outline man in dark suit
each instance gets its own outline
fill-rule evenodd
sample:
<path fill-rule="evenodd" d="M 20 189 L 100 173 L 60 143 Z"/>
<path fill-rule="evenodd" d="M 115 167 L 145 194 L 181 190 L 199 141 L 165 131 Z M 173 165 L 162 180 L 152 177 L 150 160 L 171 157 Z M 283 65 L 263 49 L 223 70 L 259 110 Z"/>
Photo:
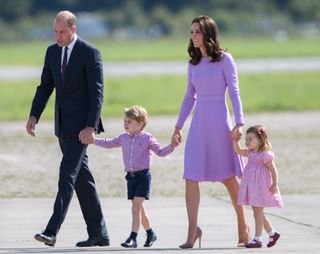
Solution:
<path fill-rule="evenodd" d="M 100 115 L 103 102 L 103 70 L 101 57 L 98 50 L 86 42 L 77 37 L 76 30 L 76 16 L 68 11 L 62 11 L 57 14 L 53 24 L 56 43 L 48 47 L 41 77 L 41 82 L 37 89 L 33 100 L 29 119 L 26 126 L 27 131 L 30 135 L 35 136 L 35 127 L 54 89 L 56 90 L 55 109 L 55 134 L 58 138 L 62 154 L 59 174 L 58 191 L 54 205 L 53 213 L 44 232 L 35 235 L 35 239 L 53 247 L 56 241 L 56 236 L 65 217 L 74 191 L 76 192 L 87 227 L 89 238 L 85 241 L 79 242 L 75 245 L 79 247 L 98 246 L 109 246 L 109 238 L 93 176 L 88 166 L 87 145 L 94 138 L 94 134 L 103 131 Z"/>

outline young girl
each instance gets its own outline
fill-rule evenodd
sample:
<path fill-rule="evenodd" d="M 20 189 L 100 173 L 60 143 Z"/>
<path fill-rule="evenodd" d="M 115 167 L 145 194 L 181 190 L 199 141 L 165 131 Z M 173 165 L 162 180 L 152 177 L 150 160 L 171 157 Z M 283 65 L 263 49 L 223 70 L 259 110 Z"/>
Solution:
<path fill-rule="evenodd" d="M 150 226 L 149 219 L 144 207 L 144 200 L 149 198 L 151 179 L 150 167 L 151 163 L 152 151 L 159 156 L 165 156 L 171 153 L 178 144 L 178 137 L 173 137 L 170 145 L 162 148 L 156 139 L 149 133 L 143 130 L 147 123 L 148 117 L 147 111 L 142 106 L 134 106 L 125 110 L 124 125 L 125 133 L 114 138 L 110 139 L 101 139 L 95 138 L 93 144 L 106 148 L 122 147 L 123 159 L 126 173 L 127 189 L 128 199 L 132 200 L 132 230 L 130 235 L 126 241 L 120 245 L 127 248 L 137 248 L 137 236 L 139 229 L 141 223 L 148 234 L 144 247 L 151 247 L 153 243 L 157 240 L 157 236 Z"/>
<path fill-rule="evenodd" d="M 271 151 L 271 146 L 264 126 L 258 125 L 249 128 L 246 132 L 246 140 L 245 142 L 247 149 L 242 149 L 239 143 L 239 139 L 236 133 L 232 133 L 233 145 L 235 152 L 240 155 L 248 157 L 248 162 L 244 170 L 240 187 L 238 198 L 238 205 L 251 205 L 253 210 L 255 222 L 255 237 L 251 241 L 247 243 L 245 247 L 250 248 L 262 248 L 262 229 L 265 229 L 269 236 L 268 248 L 274 246 L 280 237 L 280 235 L 272 226 L 269 220 L 264 213 L 264 207 L 283 207 L 283 203 L 280 194 L 278 186 L 278 175 L 274 160 L 274 155 Z"/>

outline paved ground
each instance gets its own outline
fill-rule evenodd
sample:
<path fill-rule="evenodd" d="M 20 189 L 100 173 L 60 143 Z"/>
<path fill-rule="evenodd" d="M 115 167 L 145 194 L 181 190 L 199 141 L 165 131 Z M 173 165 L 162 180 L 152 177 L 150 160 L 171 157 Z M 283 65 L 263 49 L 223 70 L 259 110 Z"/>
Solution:
<path fill-rule="evenodd" d="M 206 197 L 201 200 L 200 218 L 199 223 L 203 231 L 202 249 L 180 250 L 177 246 L 182 243 L 186 236 L 186 215 L 183 197 L 165 198 L 161 197 L 153 198 L 147 203 L 150 218 L 157 233 L 159 239 L 151 249 L 141 248 L 130 250 L 120 247 L 120 243 L 127 237 L 130 229 L 130 203 L 122 198 L 106 198 L 102 199 L 104 213 L 106 217 L 111 240 L 111 247 L 78 248 L 74 247 L 75 243 L 86 238 L 85 227 L 76 198 L 72 202 L 66 219 L 58 236 L 56 247 L 48 247 L 33 239 L 33 235 L 43 229 L 52 209 L 53 199 L 0 199 L 0 253 L 127 253 L 270 253 L 320 253 L 320 220 L 319 216 L 320 206 L 320 195 L 289 195 L 283 197 L 285 205 L 284 209 L 267 209 L 269 217 L 274 225 L 282 234 L 278 244 L 272 248 L 252 249 L 239 248 L 235 247 L 237 240 L 235 218 L 231 205 L 226 198 L 214 198 Z M 141 247 L 145 239 L 144 233 L 140 229 L 139 244 Z M 253 228 L 253 222 L 250 209 L 246 209 L 247 215 Z M 264 233 L 263 243 L 267 242 L 267 237 Z"/>

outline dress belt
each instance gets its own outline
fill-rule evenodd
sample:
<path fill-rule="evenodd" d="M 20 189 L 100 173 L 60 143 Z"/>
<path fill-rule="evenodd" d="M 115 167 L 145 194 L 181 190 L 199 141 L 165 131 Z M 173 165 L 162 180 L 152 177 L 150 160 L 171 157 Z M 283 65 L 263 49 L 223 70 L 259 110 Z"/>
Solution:
<path fill-rule="evenodd" d="M 226 97 L 225 95 L 211 95 L 209 96 L 198 96 L 196 101 L 199 102 L 208 102 L 221 101 L 225 101 Z"/>

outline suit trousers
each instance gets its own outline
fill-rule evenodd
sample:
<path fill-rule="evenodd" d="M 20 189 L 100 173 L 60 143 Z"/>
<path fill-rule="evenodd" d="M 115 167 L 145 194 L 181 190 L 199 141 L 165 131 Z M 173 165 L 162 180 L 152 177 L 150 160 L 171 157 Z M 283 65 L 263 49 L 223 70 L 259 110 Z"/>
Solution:
<path fill-rule="evenodd" d="M 59 232 L 60 227 L 64 220 L 75 189 L 79 201 L 83 216 L 87 226 L 87 230 L 89 237 L 104 236 L 108 236 L 106 225 L 103 215 L 98 193 L 97 193 L 94 179 L 88 165 L 88 157 L 86 153 L 87 149 L 87 145 L 82 144 L 77 137 L 59 137 L 59 143 L 63 155 L 60 166 L 58 189 L 54 205 L 53 213 L 46 228 L 46 231 L 55 234 Z"/>

